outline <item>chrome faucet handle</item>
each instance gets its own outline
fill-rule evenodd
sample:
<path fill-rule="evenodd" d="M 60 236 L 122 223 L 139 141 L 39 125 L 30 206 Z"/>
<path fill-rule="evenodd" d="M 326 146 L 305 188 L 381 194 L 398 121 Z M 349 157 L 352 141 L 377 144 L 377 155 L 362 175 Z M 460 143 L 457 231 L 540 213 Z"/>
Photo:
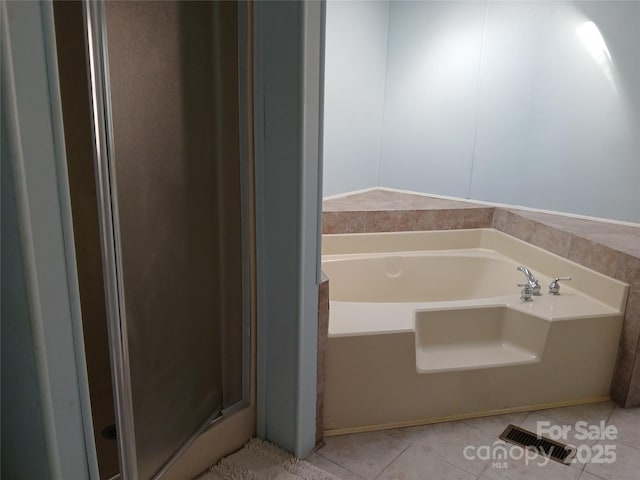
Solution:
<path fill-rule="evenodd" d="M 527 280 L 528 284 L 531 289 L 531 293 L 536 296 L 541 296 L 541 287 L 538 281 L 528 267 L 522 265 L 517 267 L 517 270 L 522 272 L 525 276 Z"/>
<path fill-rule="evenodd" d="M 569 276 L 565 277 L 556 277 L 549 285 L 549 294 L 554 295 L 559 295 L 560 293 L 560 286 L 558 282 L 561 281 L 569 281 L 573 279 Z"/>
<path fill-rule="evenodd" d="M 532 287 L 531 285 L 532 294 L 536 296 L 538 296 L 542 295 L 541 292 L 541 287 L 538 281 L 536 280 L 534 285 Z"/>
<path fill-rule="evenodd" d="M 533 292 L 531 287 L 529 283 L 525 283 L 521 284 L 520 283 L 516 285 L 523 288 L 521 291 L 520 300 L 526 302 L 531 302 L 532 300 L 532 296 Z"/>

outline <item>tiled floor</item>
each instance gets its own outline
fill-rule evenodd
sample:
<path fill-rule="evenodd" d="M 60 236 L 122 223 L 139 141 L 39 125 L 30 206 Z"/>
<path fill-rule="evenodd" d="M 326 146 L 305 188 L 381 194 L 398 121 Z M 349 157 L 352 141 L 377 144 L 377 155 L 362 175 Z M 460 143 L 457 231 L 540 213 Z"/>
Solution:
<path fill-rule="evenodd" d="M 610 402 L 513 414 L 415 427 L 331 437 L 326 437 L 326 444 L 306 460 L 344 480 L 474 480 L 520 480 L 636 480 L 640 479 L 640 409 L 620 409 Z M 534 432 L 541 428 L 558 427 L 571 429 L 567 437 L 559 440 L 577 446 L 579 461 L 568 467 L 553 461 L 548 461 L 538 456 L 527 459 L 518 457 L 522 450 L 507 444 L 508 460 L 491 460 L 491 456 L 499 451 L 495 447 L 498 436 L 510 422 Z M 597 436 L 610 435 L 607 439 L 579 438 L 586 428 Z M 597 462 L 608 458 L 611 452 L 615 455 L 615 460 L 609 463 Z M 474 454 L 487 459 L 473 458 Z M 615 435 L 610 426 L 617 428 Z"/>

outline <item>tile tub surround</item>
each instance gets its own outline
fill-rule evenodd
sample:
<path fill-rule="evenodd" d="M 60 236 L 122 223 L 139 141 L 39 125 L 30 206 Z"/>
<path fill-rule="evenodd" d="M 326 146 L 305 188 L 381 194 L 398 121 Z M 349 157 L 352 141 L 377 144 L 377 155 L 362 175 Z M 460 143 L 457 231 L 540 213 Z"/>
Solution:
<path fill-rule="evenodd" d="M 601 221 L 588 220 L 566 216 L 483 205 L 465 201 L 448 200 L 379 189 L 339 198 L 325 200 L 323 204 L 323 234 L 371 232 L 484 228 L 491 227 L 571 260 L 601 273 L 629 284 L 630 288 L 618 355 L 617 365 L 612 382 L 611 395 L 614 401 L 624 407 L 640 407 L 640 228 Z"/>
<path fill-rule="evenodd" d="M 317 363 L 317 389 L 316 412 L 316 446 L 322 445 L 324 438 L 324 410 L 325 364 L 328 337 L 329 317 L 329 280 L 323 272 L 319 288 L 318 311 L 318 327 L 317 354 L 318 358 Z"/>
<path fill-rule="evenodd" d="M 360 233 L 393 231 L 438 230 L 482 228 L 492 225 L 495 208 L 467 202 L 437 199 L 418 195 L 405 194 L 381 190 L 370 191 L 342 198 L 323 201 L 323 234 L 342 233 Z"/>

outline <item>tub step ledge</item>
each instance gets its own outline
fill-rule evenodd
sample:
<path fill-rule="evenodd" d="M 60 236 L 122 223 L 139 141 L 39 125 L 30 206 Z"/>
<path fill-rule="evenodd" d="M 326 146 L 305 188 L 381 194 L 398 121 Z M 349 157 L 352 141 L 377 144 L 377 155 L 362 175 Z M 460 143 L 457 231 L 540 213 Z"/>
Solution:
<path fill-rule="evenodd" d="M 415 313 L 416 367 L 418 373 L 431 373 L 499 367 L 536 363 L 540 361 L 545 345 L 549 328 L 549 322 L 535 316 L 503 306 L 479 307 L 451 310 L 429 311 L 419 311 Z"/>

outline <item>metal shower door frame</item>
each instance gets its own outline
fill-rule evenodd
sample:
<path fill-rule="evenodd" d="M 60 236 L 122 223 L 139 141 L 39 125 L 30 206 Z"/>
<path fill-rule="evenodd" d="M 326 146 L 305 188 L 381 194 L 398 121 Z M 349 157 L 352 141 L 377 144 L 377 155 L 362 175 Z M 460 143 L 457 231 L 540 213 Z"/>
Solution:
<path fill-rule="evenodd" d="M 109 77 L 107 65 L 107 53 L 105 12 L 103 3 L 85 0 L 84 5 L 91 97 L 96 185 L 98 203 L 100 232 L 111 367 L 113 378 L 116 424 L 118 435 L 118 450 L 120 461 L 120 477 L 124 480 L 135 479 L 137 475 L 137 459 L 136 455 L 131 383 L 121 257 L 122 259 L 114 157 L 113 130 L 111 120 Z"/>

